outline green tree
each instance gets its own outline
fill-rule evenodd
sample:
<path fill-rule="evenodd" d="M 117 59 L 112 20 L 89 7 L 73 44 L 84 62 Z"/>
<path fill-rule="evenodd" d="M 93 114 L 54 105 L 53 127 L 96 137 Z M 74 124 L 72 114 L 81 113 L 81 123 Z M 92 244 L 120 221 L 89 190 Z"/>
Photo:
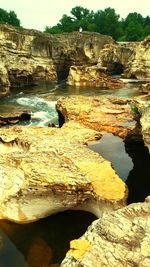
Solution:
<path fill-rule="evenodd" d="M 72 8 L 71 12 L 71 16 L 64 14 L 57 25 L 52 27 L 48 27 L 48 25 L 45 29 L 45 32 L 53 33 L 62 32 L 69 32 L 76 31 L 78 30 L 80 26 L 84 29 L 82 30 L 88 30 L 93 29 L 93 25 L 92 27 L 93 21 L 92 22 L 93 16 L 93 11 L 89 11 L 89 10 L 80 6 L 75 6 L 77 7 Z"/>
<path fill-rule="evenodd" d="M 94 20 L 96 27 L 96 31 L 101 33 L 104 34 L 111 35 L 114 39 L 118 39 L 118 38 L 121 34 L 122 33 L 121 24 L 119 21 L 119 17 L 121 17 L 117 14 L 116 14 L 114 9 L 109 7 L 110 8 L 106 8 L 104 11 L 100 10 L 97 11 L 94 16 Z"/>
<path fill-rule="evenodd" d="M 129 13 L 124 21 L 123 26 L 124 31 L 125 35 L 125 40 L 128 41 L 139 41 L 143 39 L 144 33 L 144 19 L 140 13 L 135 12 L 133 13 Z"/>
<path fill-rule="evenodd" d="M 17 17 L 16 13 L 14 11 L 10 11 L 8 12 L 5 10 L 0 8 L 0 23 L 3 24 L 9 24 L 15 26 L 20 26 L 20 21 Z"/>
<path fill-rule="evenodd" d="M 126 36 L 126 41 L 138 41 L 143 39 L 143 28 L 141 24 L 137 22 L 132 21 L 131 20 L 125 30 Z"/>
<path fill-rule="evenodd" d="M 14 11 L 10 11 L 8 14 L 8 24 L 10 24 L 14 26 L 20 26 L 20 21 L 17 17 L 16 13 Z"/>

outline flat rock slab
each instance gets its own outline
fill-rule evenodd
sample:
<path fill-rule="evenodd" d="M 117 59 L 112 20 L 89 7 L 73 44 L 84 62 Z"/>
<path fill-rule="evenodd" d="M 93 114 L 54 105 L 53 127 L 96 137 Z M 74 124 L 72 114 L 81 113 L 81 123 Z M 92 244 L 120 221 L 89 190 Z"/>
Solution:
<path fill-rule="evenodd" d="M 0 127 L 3 126 L 5 126 L 19 123 L 21 121 L 29 121 L 31 118 L 31 112 L 29 111 L 30 112 L 24 111 L 19 111 L 21 112 L 9 113 L 4 113 L 1 115 L 0 116 Z"/>
<path fill-rule="evenodd" d="M 117 209 L 125 205 L 127 194 L 126 186 L 122 180 L 117 176 L 110 163 L 94 152 L 89 149 L 86 144 L 91 140 L 95 140 L 100 138 L 100 133 L 85 127 L 75 122 L 68 122 L 61 129 L 57 128 L 48 128 L 15 126 L 7 129 L 0 129 L 0 177 L 1 181 L 0 194 L 0 218 L 7 219 L 21 223 L 25 223 L 37 220 L 57 212 L 69 209 L 78 209 L 90 211 L 99 217 L 104 210 L 108 210 Z"/>
<path fill-rule="evenodd" d="M 148 197 L 144 203 L 135 203 L 128 206 L 119 210 L 108 213 L 103 213 L 102 218 L 95 221 L 91 225 L 86 232 L 80 239 L 71 241 L 70 245 L 70 249 L 62 263 L 61 267 L 120 267 L 134 267 L 132 266 L 146 267 L 150 266 L 150 197 Z"/>
<path fill-rule="evenodd" d="M 112 133 L 120 137 L 124 138 L 131 135 L 139 135 L 139 128 L 137 128 L 137 123 L 134 119 L 134 115 L 131 110 L 131 105 L 130 107 L 131 100 L 123 98 L 119 98 L 111 96 L 98 96 L 94 97 L 78 96 L 73 96 L 59 99 L 56 106 L 59 114 L 64 121 L 65 122 L 73 120 L 78 122 L 90 128 L 101 132 L 104 131 Z"/>

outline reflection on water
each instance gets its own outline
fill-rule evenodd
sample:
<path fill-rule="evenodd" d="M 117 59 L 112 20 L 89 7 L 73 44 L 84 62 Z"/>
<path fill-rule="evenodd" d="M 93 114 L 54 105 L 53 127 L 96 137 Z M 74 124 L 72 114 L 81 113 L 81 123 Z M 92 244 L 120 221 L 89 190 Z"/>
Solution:
<path fill-rule="evenodd" d="M 123 142 L 121 138 L 114 136 L 111 134 L 105 133 L 101 140 L 93 144 L 89 144 L 89 148 L 90 148 L 101 155 L 106 159 L 110 161 L 116 172 L 121 179 L 125 181 L 128 187 L 129 192 L 128 199 L 128 204 L 135 202 L 139 202 L 144 201 L 147 196 L 150 195 L 150 156 L 147 147 L 144 146 L 144 142 L 142 141 Z"/>
<path fill-rule="evenodd" d="M 111 162 L 113 167 L 120 178 L 125 181 L 127 179 L 129 172 L 133 167 L 133 164 L 131 159 L 126 152 L 125 149 L 124 143 L 122 139 L 110 133 L 105 133 L 100 140 L 101 141 L 98 141 L 93 144 L 89 144 L 89 148 L 93 150 L 103 156 L 103 157 Z"/>
<path fill-rule="evenodd" d="M 143 141 L 139 142 L 126 142 L 125 145 L 126 151 L 128 154 L 132 159 L 134 165 L 132 170 L 130 172 L 126 181 L 126 183 L 129 189 L 129 192 L 128 203 L 144 201 L 145 198 L 149 195 L 150 195 L 150 156 L 148 150 L 148 148 L 144 146 L 144 142 Z"/>
<path fill-rule="evenodd" d="M 70 240 L 76 239 L 83 235 L 87 228 L 96 218 L 95 216 L 87 212 L 79 211 L 65 211 L 67 212 L 60 213 L 34 223 L 23 225 L 19 225 L 6 221 L 0 221 L 0 267 L 41 267 L 60 266 L 58 265 L 52 265 L 55 264 L 60 264 L 69 248 L 69 244 Z"/>

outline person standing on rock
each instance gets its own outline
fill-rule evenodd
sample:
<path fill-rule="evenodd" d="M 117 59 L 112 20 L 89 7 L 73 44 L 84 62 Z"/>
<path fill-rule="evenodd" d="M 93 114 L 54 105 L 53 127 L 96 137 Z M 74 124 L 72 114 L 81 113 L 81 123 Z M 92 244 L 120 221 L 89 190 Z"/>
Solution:
<path fill-rule="evenodd" d="M 79 32 L 80 36 L 81 35 L 83 31 L 82 27 L 80 25 Z"/>

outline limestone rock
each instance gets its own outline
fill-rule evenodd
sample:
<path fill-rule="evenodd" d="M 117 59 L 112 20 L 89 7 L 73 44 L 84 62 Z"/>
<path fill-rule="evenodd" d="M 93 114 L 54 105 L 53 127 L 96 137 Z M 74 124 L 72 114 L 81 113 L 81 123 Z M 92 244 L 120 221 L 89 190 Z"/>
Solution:
<path fill-rule="evenodd" d="M 111 73 L 117 73 L 121 74 L 125 72 L 128 67 L 128 66 L 133 59 L 134 61 L 135 53 L 135 46 L 134 44 L 130 45 L 131 44 L 125 45 L 127 44 L 122 45 L 116 44 L 107 44 L 109 45 L 105 45 L 105 46 L 100 52 L 98 62 L 98 67 L 104 67 Z"/>
<path fill-rule="evenodd" d="M 106 45 L 103 50 L 102 49 L 99 56 L 98 65 L 100 67 L 105 67 L 112 73 L 117 73 L 122 74 L 123 77 L 128 78 L 135 78 L 141 80 L 150 80 L 150 49 L 148 36 L 143 42 L 135 43 L 130 43 L 119 45 L 121 44 L 114 44 Z"/>
<path fill-rule="evenodd" d="M 145 203 L 140 203 L 132 204 L 126 207 L 110 213 L 105 212 L 101 218 L 93 222 L 84 235 L 80 239 L 71 241 L 70 245 L 70 249 L 62 263 L 60 267 L 94 267 L 134 267 L 132 266 L 146 267 L 150 266 L 150 197 L 148 197 Z"/>
<path fill-rule="evenodd" d="M 15 126 L 10 128 L 0 129 L 0 151 L 1 155 L 0 160 L 0 177 L 1 181 L 0 194 L 0 218 L 6 219 L 21 223 L 31 222 L 55 213 L 69 209 L 78 209 L 93 212 L 98 218 L 102 214 L 104 210 L 108 210 L 117 209 L 125 205 L 127 196 L 127 191 L 126 186 L 122 180 L 117 176 L 110 163 L 86 146 L 87 141 L 99 139 L 101 134 L 74 122 L 68 122 L 61 129 L 48 127 L 47 128 Z"/>
<path fill-rule="evenodd" d="M 150 45 L 144 39 L 144 41 L 138 44 L 135 49 L 135 56 L 134 60 L 131 61 L 130 64 L 129 68 L 124 72 L 125 77 L 134 78 L 134 77 L 140 80 L 150 80 Z"/>
<path fill-rule="evenodd" d="M 86 126 L 90 128 L 101 132 L 104 131 L 109 132 L 124 138 L 131 135 L 131 136 L 140 135 L 140 130 L 137 126 L 136 120 L 134 120 L 130 105 L 130 100 L 124 98 L 120 98 L 109 96 L 86 97 L 84 96 L 70 96 L 72 97 L 63 98 L 59 99 L 56 106 L 58 111 L 60 126 L 63 122 L 67 122 L 72 120 L 77 121 Z"/>
<path fill-rule="evenodd" d="M 115 43 L 111 37 L 102 35 L 97 33 L 82 32 L 82 36 L 77 32 L 53 35 L 39 32 L 39 31 L 21 29 L 6 25 L 0 25 L 0 55 L 1 61 L 8 73 L 8 77 L 11 87 L 31 85 L 37 84 L 41 80 L 48 81 L 64 78 L 68 76 L 70 66 L 73 65 L 86 64 L 90 62 L 94 64 L 98 59 L 100 50 L 108 43 Z"/>
<path fill-rule="evenodd" d="M 150 83 L 145 83 L 147 84 L 141 84 L 139 87 L 139 92 L 143 93 L 144 94 L 150 94 Z"/>
<path fill-rule="evenodd" d="M 11 113 L 5 113 L 7 114 L 3 113 L 4 114 L 0 115 L 0 126 L 5 126 L 9 125 L 16 124 L 21 121 L 29 121 L 31 118 L 31 113 L 29 112 L 23 111 L 19 111 L 21 112 Z"/>
<path fill-rule="evenodd" d="M 145 108 L 142 109 L 142 113 L 140 122 L 141 122 L 142 129 L 142 133 L 144 141 L 146 146 L 148 147 L 150 153 L 150 98 L 148 102 L 149 103 L 147 103 Z"/>
<path fill-rule="evenodd" d="M 124 83 L 120 80 L 112 77 L 107 74 L 106 74 L 105 70 L 96 66 L 88 66 L 84 65 L 86 66 L 73 66 L 70 68 L 69 75 L 67 81 L 68 84 L 72 86 L 83 87 L 95 87 L 118 88 L 123 87 Z"/>
<path fill-rule="evenodd" d="M 9 92 L 9 87 L 10 85 L 8 77 L 7 69 L 2 65 L 0 65 L 0 97 L 3 96 L 7 95 Z"/>
<path fill-rule="evenodd" d="M 144 142 L 147 147 L 148 147 L 150 153 L 150 93 L 137 97 L 135 97 L 133 101 L 134 106 L 135 106 L 138 120 L 141 125 L 141 130 Z M 149 85 L 148 83 L 145 87 L 149 89 Z M 144 85 L 143 86 L 144 88 Z"/>

